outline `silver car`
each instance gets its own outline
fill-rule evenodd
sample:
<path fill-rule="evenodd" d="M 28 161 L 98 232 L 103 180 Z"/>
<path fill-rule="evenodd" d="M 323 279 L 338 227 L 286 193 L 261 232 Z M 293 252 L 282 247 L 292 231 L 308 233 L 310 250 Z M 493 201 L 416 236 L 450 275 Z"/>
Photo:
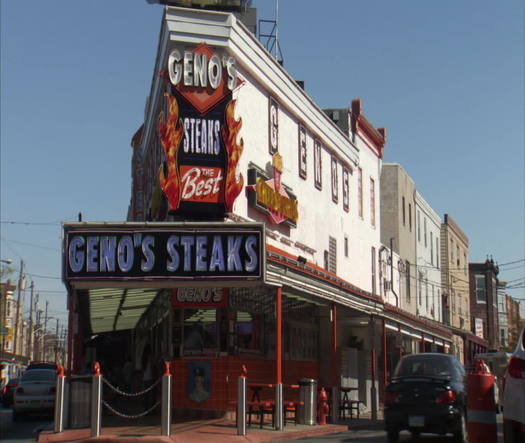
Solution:
<path fill-rule="evenodd" d="M 18 420 L 22 414 L 32 412 L 52 413 L 54 408 L 56 391 L 56 372 L 51 369 L 32 369 L 25 372 L 22 376 L 14 394 L 13 413 L 13 420 Z"/>

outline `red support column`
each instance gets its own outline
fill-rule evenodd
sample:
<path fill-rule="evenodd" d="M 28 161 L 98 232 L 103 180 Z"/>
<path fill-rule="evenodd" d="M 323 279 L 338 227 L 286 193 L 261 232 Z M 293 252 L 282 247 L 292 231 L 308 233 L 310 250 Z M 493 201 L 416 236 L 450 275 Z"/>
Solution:
<path fill-rule="evenodd" d="M 275 335 L 276 339 L 275 346 L 275 352 L 276 374 L 276 384 L 282 384 L 282 289 L 280 286 L 276 291 L 276 328 Z"/>
<path fill-rule="evenodd" d="M 383 358 L 383 386 L 384 388 L 387 384 L 387 369 L 388 371 L 387 362 L 387 341 L 386 322 L 384 318 L 383 320 L 383 334 L 382 338 Z"/>
<path fill-rule="evenodd" d="M 332 303 L 331 309 L 332 325 L 332 384 L 335 388 L 339 386 L 338 377 L 337 351 L 337 311 L 336 304 Z"/>

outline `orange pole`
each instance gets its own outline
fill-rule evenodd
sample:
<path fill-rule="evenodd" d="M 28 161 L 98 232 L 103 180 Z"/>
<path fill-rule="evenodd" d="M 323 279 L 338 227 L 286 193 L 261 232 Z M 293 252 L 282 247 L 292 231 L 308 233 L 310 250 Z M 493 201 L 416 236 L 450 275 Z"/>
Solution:
<path fill-rule="evenodd" d="M 278 287 L 276 291 L 276 335 L 275 333 L 276 341 L 275 345 L 276 365 L 276 384 L 282 384 L 282 288 Z"/>
<path fill-rule="evenodd" d="M 387 364 L 387 339 L 386 326 L 386 322 L 384 318 L 383 320 L 383 335 L 382 339 L 383 343 L 383 350 L 382 348 L 383 354 L 383 386 L 384 388 L 387 384 L 387 369 L 388 371 Z"/>
<path fill-rule="evenodd" d="M 332 386 L 338 386 L 339 384 L 337 380 L 338 371 L 337 364 L 337 311 L 336 304 L 332 303 L 331 309 L 332 313 Z"/>

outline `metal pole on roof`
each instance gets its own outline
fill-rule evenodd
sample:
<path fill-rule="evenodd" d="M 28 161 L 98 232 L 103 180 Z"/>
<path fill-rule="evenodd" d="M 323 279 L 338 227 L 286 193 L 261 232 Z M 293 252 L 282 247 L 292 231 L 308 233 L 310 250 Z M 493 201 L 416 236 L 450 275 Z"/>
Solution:
<path fill-rule="evenodd" d="M 21 324 L 20 319 L 20 312 L 21 298 L 23 289 L 24 281 L 24 263 L 21 259 L 20 264 L 19 278 L 17 288 L 17 301 L 15 322 L 14 339 L 13 351 L 16 357 L 17 353 L 18 355 L 19 333 L 20 333 L 19 326 Z"/>

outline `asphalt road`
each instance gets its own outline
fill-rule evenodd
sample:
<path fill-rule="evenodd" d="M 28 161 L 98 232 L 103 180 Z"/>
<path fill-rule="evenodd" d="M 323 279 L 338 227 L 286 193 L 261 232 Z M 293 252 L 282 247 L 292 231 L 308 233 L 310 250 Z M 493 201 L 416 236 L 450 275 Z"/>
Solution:
<path fill-rule="evenodd" d="M 52 429 L 53 425 L 53 421 L 52 417 L 43 415 L 36 415 L 24 417 L 21 421 L 14 422 L 12 419 L 12 410 L 9 408 L 0 408 L 0 439 L 2 443 L 18 443 L 35 442 L 36 438 L 41 430 L 48 429 Z"/>

